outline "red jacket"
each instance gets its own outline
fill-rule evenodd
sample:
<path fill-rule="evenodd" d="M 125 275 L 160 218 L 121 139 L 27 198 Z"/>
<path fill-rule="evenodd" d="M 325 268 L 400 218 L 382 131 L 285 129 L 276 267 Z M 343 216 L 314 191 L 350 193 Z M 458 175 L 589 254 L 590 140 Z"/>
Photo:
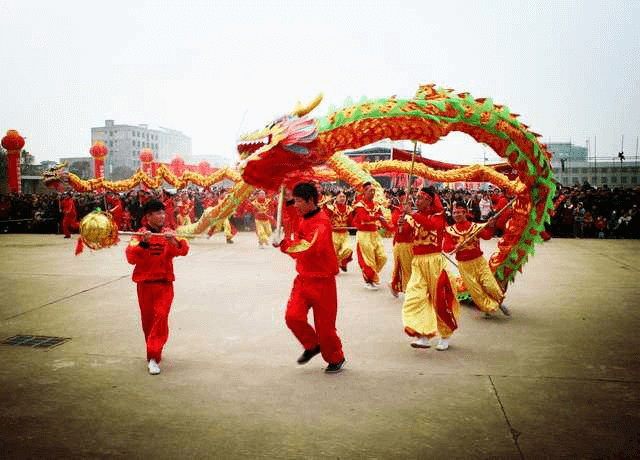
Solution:
<path fill-rule="evenodd" d="M 442 251 L 442 244 L 446 222 L 442 205 L 438 196 L 436 195 L 431 209 L 426 213 L 419 211 L 407 216 L 406 221 L 413 229 L 414 242 L 413 251 L 414 255 L 418 255 L 436 253 Z"/>
<path fill-rule="evenodd" d="M 410 225 L 399 226 L 398 221 L 403 212 L 401 208 L 396 207 L 392 212 L 392 221 L 395 231 L 394 236 L 393 243 L 410 243 L 414 241 L 413 235 L 413 231 Z"/>
<path fill-rule="evenodd" d="M 468 221 L 458 224 L 459 223 L 446 227 L 446 231 L 444 237 L 443 248 L 445 252 L 451 252 L 460 243 L 469 237 L 472 232 L 476 231 L 479 225 Z M 495 227 L 487 226 L 477 234 L 477 236 L 466 243 L 456 254 L 456 260 L 461 261 L 467 261 L 472 260 L 483 255 L 478 237 L 488 240 L 493 236 Z"/>
<path fill-rule="evenodd" d="M 379 222 L 378 217 L 383 216 L 382 205 L 363 199 L 353 206 L 354 210 L 353 224 L 356 226 L 359 231 L 377 231 Z M 389 224 L 385 225 L 381 223 L 379 224 L 384 226 L 391 231 L 394 229 Z"/>
<path fill-rule="evenodd" d="M 62 201 L 61 205 L 63 214 L 69 217 L 76 216 L 76 207 L 74 199 L 70 197 L 65 197 Z"/>
<path fill-rule="evenodd" d="M 332 226 L 326 214 L 319 208 L 303 216 L 299 223 L 298 230 L 295 235 L 295 239 L 291 241 L 285 239 L 280 246 L 281 251 L 289 255 L 296 260 L 296 269 L 300 276 L 315 278 L 323 278 L 334 277 L 338 272 L 338 263 L 333 244 L 332 235 Z"/>
<path fill-rule="evenodd" d="M 167 237 L 162 236 L 152 235 L 149 241 L 146 243 L 142 241 L 142 235 L 134 235 L 126 249 L 126 256 L 129 263 L 135 266 L 132 277 L 134 282 L 153 281 L 174 281 L 175 279 L 173 268 L 173 258 L 177 256 L 185 256 L 188 252 L 189 246 L 186 240 L 181 238 L 177 238 L 179 244 L 177 247 L 170 243 Z M 148 230 L 158 234 L 153 228 L 142 227 L 138 232 L 145 232 Z M 164 227 L 161 231 L 166 232 L 171 230 L 169 227 Z"/>

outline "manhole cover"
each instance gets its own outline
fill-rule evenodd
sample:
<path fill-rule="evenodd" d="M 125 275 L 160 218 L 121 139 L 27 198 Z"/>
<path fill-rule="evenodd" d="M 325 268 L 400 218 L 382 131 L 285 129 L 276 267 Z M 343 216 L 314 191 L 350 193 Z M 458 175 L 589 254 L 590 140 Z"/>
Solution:
<path fill-rule="evenodd" d="M 16 346 L 28 346 L 36 348 L 52 348 L 68 341 L 72 339 L 70 338 L 47 336 L 21 335 L 17 335 L 3 340 L 0 344 Z"/>

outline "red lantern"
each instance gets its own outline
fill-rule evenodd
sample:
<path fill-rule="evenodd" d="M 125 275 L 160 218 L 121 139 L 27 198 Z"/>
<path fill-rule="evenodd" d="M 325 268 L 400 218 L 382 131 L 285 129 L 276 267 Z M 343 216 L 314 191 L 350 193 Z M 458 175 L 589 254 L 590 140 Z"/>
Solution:
<path fill-rule="evenodd" d="M 7 174 L 8 178 L 9 191 L 19 193 L 21 192 L 20 168 L 20 154 L 25 144 L 24 138 L 15 130 L 9 130 L 2 139 L 1 143 L 2 147 L 6 149 L 8 154 Z"/>
<path fill-rule="evenodd" d="M 154 160 L 153 151 L 149 148 L 145 148 L 141 150 L 139 158 L 140 158 L 142 169 L 146 174 L 150 174 L 150 165 L 153 161 Z"/>
<path fill-rule="evenodd" d="M 91 155 L 94 159 L 94 172 L 96 178 L 104 177 L 104 160 L 108 153 L 108 149 L 104 143 L 100 141 L 98 141 L 91 147 L 90 152 Z"/>

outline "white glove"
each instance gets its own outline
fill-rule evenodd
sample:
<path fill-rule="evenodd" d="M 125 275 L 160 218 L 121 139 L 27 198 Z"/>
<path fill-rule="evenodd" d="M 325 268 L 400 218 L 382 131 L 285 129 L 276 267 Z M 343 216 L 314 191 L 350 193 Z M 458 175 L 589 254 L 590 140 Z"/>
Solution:
<path fill-rule="evenodd" d="M 272 244 L 275 246 L 279 246 L 282 242 L 284 239 L 284 230 L 282 227 L 278 228 L 272 233 L 271 238 Z"/>

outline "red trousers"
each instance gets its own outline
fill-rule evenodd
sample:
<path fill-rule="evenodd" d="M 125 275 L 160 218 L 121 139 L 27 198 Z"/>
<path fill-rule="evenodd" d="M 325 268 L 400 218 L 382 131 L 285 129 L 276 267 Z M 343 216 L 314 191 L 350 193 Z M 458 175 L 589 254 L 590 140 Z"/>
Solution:
<path fill-rule="evenodd" d="M 77 230 L 80 224 L 76 220 L 76 214 L 68 214 L 63 217 L 62 226 L 64 235 L 70 237 L 71 233 L 71 230 Z"/>
<path fill-rule="evenodd" d="M 154 359 L 160 363 L 163 348 L 168 338 L 168 317 L 174 295 L 173 282 L 139 282 L 137 286 L 138 299 L 141 313 L 142 326 L 145 337 L 147 353 L 147 360 Z"/>
<path fill-rule="evenodd" d="M 344 358 L 341 341 L 337 334 L 335 326 L 337 311 L 337 298 L 335 277 L 321 278 L 309 278 L 298 275 L 295 279 L 286 310 L 285 317 L 286 324 L 305 349 L 312 349 L 319 345 L 324 360 L 329 363 L 338 363 Z M 315 330 L 307 321 L 309 308 L 313 309 Z"/>

